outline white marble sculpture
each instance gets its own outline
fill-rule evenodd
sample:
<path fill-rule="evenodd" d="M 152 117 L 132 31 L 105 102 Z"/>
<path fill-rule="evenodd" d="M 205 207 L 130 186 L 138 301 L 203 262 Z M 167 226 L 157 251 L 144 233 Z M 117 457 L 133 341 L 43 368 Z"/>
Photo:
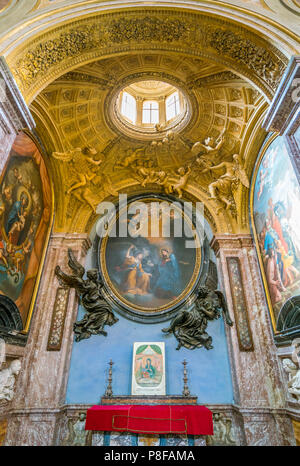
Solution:
<path fill-rule="evenodd" d="M 18 359 L 11 362 L 9 367 L 0 371 L 0 400 L 12 401 L 13 400 L 16 377 L 19 373 L 21 369 L 21 363 Z"/>
<path fill-rule="evenodd" d="M 300 402 L 300 370 L 298 365 L 296 364 L 291 360 L 287 358 L 285 358 L 282 362 L 284 370 L 285 370 L 288 375 L 288 391 L 293 397 L 297 399 L 298 402 Z"/>

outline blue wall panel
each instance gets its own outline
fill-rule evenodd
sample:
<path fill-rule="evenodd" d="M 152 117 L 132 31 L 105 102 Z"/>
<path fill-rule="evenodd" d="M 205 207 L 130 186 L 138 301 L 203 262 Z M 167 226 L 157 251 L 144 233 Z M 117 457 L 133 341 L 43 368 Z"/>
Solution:
<path fill-rule="evenodd" d="M 120 320 L 113 326 L 108 328 L 108 337 L 93 336 L 89 339 L 74 343 L 68 385 L 66 402 L 70 404 L 85 403 L 97 404 L 104 393 L 107 379 L 108 363 L 111 358 L 114 362 L 113 371 L 113 390 L 115 395 L 127 395 L 131 393 L 131 373 L 133 342 L 138 341 L 164 341 L 166 348 L 166 382 L 167 394 L 172 395 L 181 394 L 183 386 L 183 367 L 181 363 L 185 357 L 188 362 L 189 388 L 192 394 L 198 396 L 198 402 L 204 404 L 233 403 L 233 395 L 230 368 L 223 320 L 209 322 L 207 331 L 213 338 L 214 349 L 208 351 L 204 348 L 189 350 L 182 348 L 178 351 L 176 350 L 177 342 L 173 335 L 166 336 L 161 332 L 161 328 L 166 327 L 168 322 L 157 324 L 140 324 L 129 320 L 119 315 Z"/>

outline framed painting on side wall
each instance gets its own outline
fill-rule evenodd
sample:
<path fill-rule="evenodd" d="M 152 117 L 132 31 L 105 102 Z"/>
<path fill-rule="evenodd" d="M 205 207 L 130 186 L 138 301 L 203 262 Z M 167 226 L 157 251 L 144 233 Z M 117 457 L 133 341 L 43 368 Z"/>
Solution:
<path fill-rule="evenodd" d="M 265 290 L 270 312 L 273 328 L 277 341 L 286 337 L 295 336 L 300 330 L 300 219 L 299 215 L 300 209 L 300 187 L 290 159 L 286 142 L 283 137 L 272 137 L 265 145 L 261 154 L 254 176 L 251 194 L 251 212 L 253 229 Z"/>
<path fill-rule="evenodd" d="M 0 324 L 1 328 L 6 327 L 10 330 L 17 330 L 23 333 L 28 332 L 40 278 L 43 263 L 51 229 L 53 216 L 53 192 L 47 168 L 37 143 L 28 135 L 22 132 L 15 139 L 7 164 L 0 178 L 0 299 L 1 303 Z M 17 322 L 16 328 L 12 327 Z"/>

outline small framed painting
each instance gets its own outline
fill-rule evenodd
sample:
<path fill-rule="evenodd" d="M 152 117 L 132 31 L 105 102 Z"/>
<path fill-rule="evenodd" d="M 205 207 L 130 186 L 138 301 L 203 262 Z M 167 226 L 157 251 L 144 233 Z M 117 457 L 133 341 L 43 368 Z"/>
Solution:
<path fill-rule="evenodd" d="M 166 395 L 165 370 L 165 342 L 135 342 L 133 349 L 132 380 L 132 395 Z"/>

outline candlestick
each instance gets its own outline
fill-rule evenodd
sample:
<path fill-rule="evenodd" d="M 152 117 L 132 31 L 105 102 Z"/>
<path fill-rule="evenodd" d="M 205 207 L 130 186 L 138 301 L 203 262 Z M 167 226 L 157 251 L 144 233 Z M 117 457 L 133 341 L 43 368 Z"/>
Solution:
<path fill-rule="evenodd" d="M 111 397 L 113 396 L 112 383 L 112 367 L 114 363 L 111 359 L 109 363 L 110 368 L 109 369 L 108 384 L 105 392 L 105 396 L 107 397 Z"/>
<path fill-rule="evenodd" d="M 190 393 L 187 382 L 188 382 L 187 372 L 186 365 L 187 367 L 187 363 L 185 359 L 182 363 L 184 367 L 183 376 L 184 385 L 182 394 L 183 394 L 184 397 L 186 397 L 190 396 Z"/>

